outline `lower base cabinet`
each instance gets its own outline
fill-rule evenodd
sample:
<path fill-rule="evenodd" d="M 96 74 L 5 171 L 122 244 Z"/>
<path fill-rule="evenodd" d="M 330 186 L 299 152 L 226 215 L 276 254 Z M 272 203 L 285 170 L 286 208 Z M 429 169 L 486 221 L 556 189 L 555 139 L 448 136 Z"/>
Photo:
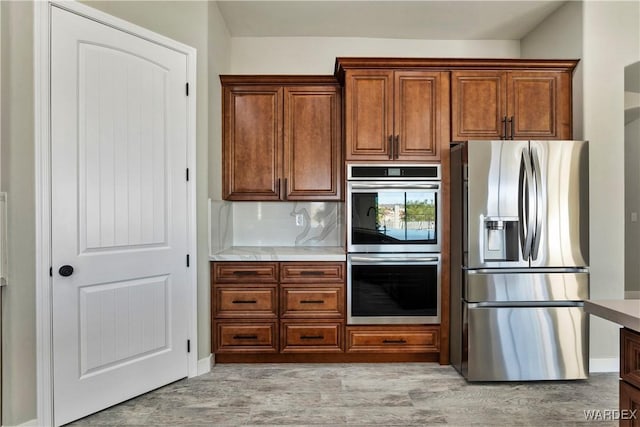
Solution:
<path fill-rule="evenodd" d="M 362 353 L 402 353 L 439 352 L 439 326 L 403 326 L 351 326 L 347 327 L 347 342 L 346 351 L 353 353 L 359 352 Z"/>
<path fill-rule="evenodd" d="M 344 328 L 342 322 L 325 322 L 321 323 L 315 320 L 307 322 L 283 320 L 281 322 L 281 344 L 280 351 L 283 353 L 303 353 L 328 352 L 343 353 L 343 332 Z"/>
<path fill-rule="evenodd" d="M 345 324 L 345 262 L 212 262 L 211 266 L 212 352 L 218 355 L 215 362 L 350 362 L 437 361 L 439 353 L 440 325 L 374 325 L 350 326 Z"/>
<path fill-rule="evenodd" d="M 619 384 L 620 426 L 631 427 L 640 427 L 640 333 L 627 328 L 620 329 L 620 375 L 621 379 Z"/>
<path fill-rule="evenodd" d="M 640 427 L 640 389 L 634 387 L 622 380 L 621 379 L 619 389 L 620 415 L 620 421 L 618 425 L 628 427 Z"/>
<path fill-rule="evenodd" d="M 222 321 L 215 321 L 215 329 L 214 353 L 232 352 L 236 352 L 247 353 L 245 352 L 276 353 L 278 350 L 278 336 L 276 322 L 242 322 L 234 321 L 230 322 Z"/>

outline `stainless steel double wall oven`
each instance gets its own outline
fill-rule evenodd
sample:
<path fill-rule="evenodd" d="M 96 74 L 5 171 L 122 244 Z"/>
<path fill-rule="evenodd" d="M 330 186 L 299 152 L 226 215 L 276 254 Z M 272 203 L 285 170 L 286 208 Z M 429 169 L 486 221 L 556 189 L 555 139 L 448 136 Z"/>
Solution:
<path fill-rule="evenodd" d="M 440 322 L 440 299 L 441 189 L 439 165 L 417 165 L 349 164 L 347 168 L 347 247 L 348 251 L 347 306 L 347 324 L 432 324 Z"/>

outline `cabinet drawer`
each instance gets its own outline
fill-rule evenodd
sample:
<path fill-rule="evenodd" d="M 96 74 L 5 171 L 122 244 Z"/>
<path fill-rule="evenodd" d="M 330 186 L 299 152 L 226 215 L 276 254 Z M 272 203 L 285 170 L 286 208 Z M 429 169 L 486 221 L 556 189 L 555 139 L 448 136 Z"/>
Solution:
<path fill-rule="evenodd" d="M 278 263 L 272 262 L 227 262 L 223 263 L 214 263 L 213 279 L 217 283 L 276 283 L 278 279 Z"/>
<path fill-rule="evenodd" d="M 317 322 L 310 323 L 281 321 L 281 353 L 304 352 L 342 352 L 342 341 L 343 327 L 342 322 L 321 323 Z"/>
<path fill-rule="evenodd" d="M 623 380 L 639 388 L 640 388 L 640 334 L 634 332 L 626 328 L 622 328 L 620 331 L 620 375 Z"/>
<path fill-rule="evenodd" d="M 251 288 L 223 286 L 216 286 L 214 289 L 214 316 L 219 318 L 228 317 L 264 317 L 277 318 L 277 290 L 276 286 Z"/>
<path fill-rule="evenodd" d="M 215 322 L 215 326 L 214 352 L 277 352 L 277 335 L 276 322 L 253 323 L 247 322 Z"/>
<path fill-rule="evenodd" d="M 344 282 L 344 263 L 338 262 L 319 262 L 315 263 L 303 262 L 283 262 L 281 265 L 281 282 L 286 283 L 297 282 L 295 283 L 306 282 L 318 283 L 323 282 Z"/>
<path fill-rule="evenodd" d="M 344 286 L 323 286 L 311 285 L 307 286 L 299 285 L 281 285 L 280 300 L 281 314 L 281 318 L 309 317 L 323 317 L 344 318 Z"/>
<path fill-rule="evenodd" d="M 439 351 L 439 327 L 428 326 L 428 327 L 404 326 L 400 327 L 347 327 L 347 352 L 435 352 Z"/>

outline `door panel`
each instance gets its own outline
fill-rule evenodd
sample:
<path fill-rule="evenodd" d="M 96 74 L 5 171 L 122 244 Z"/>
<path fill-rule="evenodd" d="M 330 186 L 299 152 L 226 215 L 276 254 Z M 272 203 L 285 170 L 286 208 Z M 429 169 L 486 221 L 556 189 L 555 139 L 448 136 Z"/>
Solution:
<path fill-rule="evenodd" d="M 54 413 L 56 425 L 66 423 L 181 378 L 187 376 L 188 275 L 185 260 L 187 252 L 187 184 L 185 177 L 187 162 L 187 107 L 185 89 L 187 64 L 186 55 L 52 6 L 51 74 L 52 250 Z M 57 271 L 64 263 L 75 267 L 72 275 L 64 276 Z"/>
<path fill-rule="evenodd" d="M 223 119 L 223 136 L 225 140 L 223 156 L 224 179 L 223 198 L 230 200 L 280 200 L 279 172 L 281 168 L 282 156 L 281 150 L 282 144 L 283 87 L 267 86 L 263 87 L 249 86 L 245 87 L 237 86 L 224 88 L 225 115 Z"/>
<path fill-rule="evenodd" d="M 508 73 L 507 89 L 508 93 L 507 115 L 513 118 L 513 123 L 509 133 L 514 139 L 571 139 L 571 84 L 569 74 L 564 72 L 513 72 Z"/>
<path fill-rule="evenodd" d="M 439 158 L 439 148 L 441 127 L 440 122 L 440 115 L 447 112 L 440 112 L 441 94 L 440 88 L 442 76 L 440 72 L 426 72 L 396 71 L 395 76 L 395 93 L 394 114 L 395 134 L 398 138 L 395 157 L 399 160 L 433 160 Z"/>
<path fill-rule="evenodd" d="M 390 159 L 390 142 L 389 138 L 393 132 L 393 71 L 358 70 L 356 71 L 347 71 L 345 94 L 346 98 L 345 107 L 345 120 L 346 160 L 385 160 Z"/>
<path fill-rule="evenodd" d="M 504 126 L 502 121 L 506 114 L 506 76 L 505 72 L 487 71 L 453 71 L 451 75 L 452 95 L 451 103 L 452 107 L 452 141 L 465 141 L 475 139 L 501 139 L 504 135 Z"/>
<path fill-rule="evenodd" d="M 524 259 L 519 232 L 522 225 L 519 219 L 519 189 L 520 167 L 522 158 L 528 151 L 528 141 L 473 141 L 468 144 L 468 235 L 467 242 L 468 268 L 523 267 L 529 266 L 528 258 Z M 504 257 L 494 256 L 490 249 L 499 242 L 505 249 L 503 253 Z M 497 221 L 502 221 L 503 229 L 493 228 Z M 507 236 L 503 241 L 502 236 Z"/>
<path fill-rule="evenodd" d="M 536 234 L 539 250 L 535 251 L 535 240 L 531 263 L 532 267 L 581 267 L 588 266 L 589 245 L 588 232 L 589 226 L 588 143 L 581 141 L 530 141 L 532 157 L 538 159 L 537 166 L 534 160 L 534 169 L 540 180 L 540 192 L 537 223 L 539 228 Z"/>
<path fill-rule="evenodd" d="M 316 199 L 329 200 L 339 200 L 341 196 L 341 148 L 340 96 L 337 87 L 286 87 L 284 91 L 285 100 L 284 105 L 284 176 L 286 180 L 286 200 L 312 200 Z"/>
<path fill-rule="evenodd" d="M 168 274 L 155 277 L 102 284 L 90 284 L 79 289 L 80 334 L 81 338 L 80 359 L 81 364 L 80 378 L 122 365 L 142 355 L 149 356 L 168 350 L 170 342 L 169 320 L 167 316 L 171 283 Z"/>
<path fill-rule="evenodd" d="M 82 42 L 79 46 L 78 70 L 79 110 L 78 160 L 79 172 L 84 179 L 79 180 L 80 240 L 83 252 L 109 249 L 117 246 L 167 245 L 166 206 L 168 172 L 167 167 L 167 141 L 163 124 L 166 120 L 167 95 L 166 90 L 167 69 L 145 58 L 135 57 L 118 49 Z"/>

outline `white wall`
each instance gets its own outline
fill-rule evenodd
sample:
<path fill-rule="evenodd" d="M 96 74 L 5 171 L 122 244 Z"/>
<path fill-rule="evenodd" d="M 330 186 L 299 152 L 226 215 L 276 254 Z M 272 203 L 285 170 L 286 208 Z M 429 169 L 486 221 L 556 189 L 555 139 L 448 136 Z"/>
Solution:
<path fill-rule="evenodd" d="M 591 299 L 622 299 L 624 290 L 624 217 L 624 67 L 640 59 L 640 2 L 607 2 L 590 1 L 583 3 L 584 137 L 590 141 L 590 177 Z M 593 317 L 591 327 L 591 358 L 603 358 L 618 357 L 619 348 L 617 326 Z"/>
<path fill-rule="evenodd" d="M 216 2 L 210 2 L 209 7 L 209 108 L 210 129 L 209 136 L 210 143 L 209 158 L 209 197 L 215 200 L 221 200 L 221 185 L 222 155 L 221 151 L 222 129 L 222 110 L 221 87 L 219 75 L 230 73 L 231 50 L 231 37 Z"/>
<path fill-rule="evenodd" d="M 8 192 L 8 254 L 9 258 L 8 285 L 5 291 L 3 303 L 4 308 L 3 319 L 3 420 L 5 425 L 13 425 L 36 418 L 36 379 L 35 280 L 35 211 L 33 101 L 33 6 L 31 2 L 0 2 L 2 9 L 2 21 L 0 27 L 2 34 L 2 107 L 1 128 L 2 190 Z"/>
<path fill-rule="evenodd" d="M 208 8 L 208 95 L 209 145 L 207 170 L 208 176 L 208 197 L 215 200 L 221 200 L 221 166 L 222 110 L 221 89 L 219 74 L 229 73 L 230 61 L 231 37 L 216 2 L 210 2 Z M 208 280 L 206 286 L 199 286 L 198 295 L 198 321 L 199 358 L 210 354 L 211 345 L 210 338 L 210 288 Z M 205 251 L 198 251 L 198 265 L 209 267 L 209 248 Z M 199 234 L 208 237 L 208 227 L 199 228 Z"/>
<path fill-rule="evenodd" d="M 562 6 L 528 34 L 521 41 L 521 58 L 570 59 L 581 59 L 583 55 L 583 24 L 582 13 L 583 3 L 579 1 L 569 1 Z M 575 69 L 573 77 L 573 138 L 579 140 L 583 139 L 583 64 L 581 60 Z"/>
<path fill-rule="evenodd" d="M 231 74 L 333 74 L 335 58 L 341 56 L 421 57 L 459 57 L 516 58 L 520 56 L 519 40 L 483 40 L 479 41 L 461 40 L 426 40 L 359 38 L 329 37 L 234 37 L 231 41 Z"/>

